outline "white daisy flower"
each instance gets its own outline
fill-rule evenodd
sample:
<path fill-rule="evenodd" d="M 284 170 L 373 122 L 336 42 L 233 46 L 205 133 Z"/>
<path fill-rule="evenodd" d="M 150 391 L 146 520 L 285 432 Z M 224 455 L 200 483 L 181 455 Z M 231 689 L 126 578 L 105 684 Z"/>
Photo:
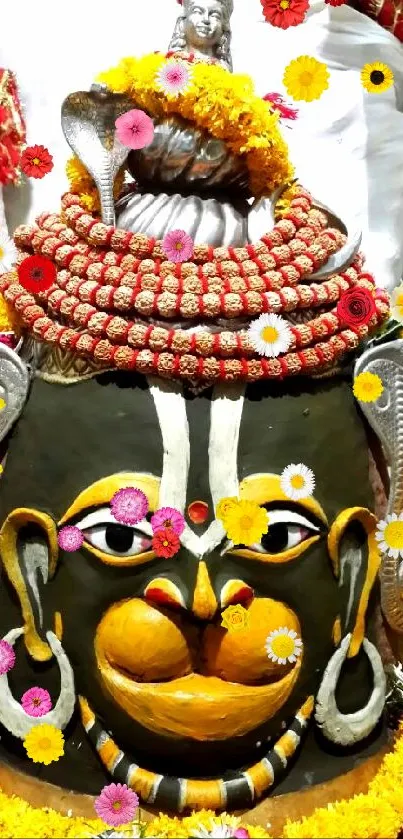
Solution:
<path fill-rule="evenodd" d="M 248 336 L 251 343 L 256 352 L 260 355 L 273 358 L 278 356 L 288 350 L 293 339 L 293 336 L 288 322 L 283 318 L 276 314 L 262 314 L 257 320 L 252 322 L 248 330 Z"/>
<path fill-rule="evenodd" d="M 400 323 L 403 323 L 403 283 L 402 283 L 394 289 L 391 294 L 391 314 L 394 319 L 395 320 Z"/>
<path fill-rule="evenodd" d="M 388 555 L 395 559 L 403 556 L 403 513 L 398 515 L 394 513 L 385 517 L 385 520 L 379 521 L 376 533 L 376 538 L 379 548 L 383 553 Z"/>
<path fill-rule="evenodd" d="M 309 497 L 313 494 L 315 487 L 315 476 L 311 469 L 303 464 L 291 464 L 284 469 L 280 480 L 281 488 L 285 495 L 291 500 L 296 501 Z"/>
<path fill-rule="evenodd" d="M 281 627 L 270 633 L 265 642 L 265 648 L 269 659 L 281 665 L 285 665 L 288 663 L 295 663 L 302 652 L 303 643 L 294 630 L 291 630 L 286 627 Z"/>
<path fill-rule="evenodd" d="M 234 829 L 228 825 L 227 825 L 222 822 L 217 824 L 212 818 L 210 829 L 209 829 L 202 825 L 192 831 L 191 837 L 201 837 L 201 839 L 226 839 L 229 837 L 233 837 Z"/>
<path fill-rule="evenodd" d="M 17 257 L 17 250 L 13 242 L 7 234 L 0 232 L 0 272 L 9 271 L 12 267 Z"/>

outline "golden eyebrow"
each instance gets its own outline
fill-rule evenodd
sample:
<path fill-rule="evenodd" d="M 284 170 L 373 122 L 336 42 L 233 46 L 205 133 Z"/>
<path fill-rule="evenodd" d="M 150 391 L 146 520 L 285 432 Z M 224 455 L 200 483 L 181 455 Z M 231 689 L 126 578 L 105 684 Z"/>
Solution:
<path fill-rule="evenodd" d="M 90 507 L 98 506 L 109 504 L 114 494 L 120 490 L 128 487 L 142 490 L 148 499 L 150 511 L 154 512 L 158 507 L 160 483 L 160 479 L 152 475 L 141 473 L 133 473 L 118 473 L 101 479 L 92 484 L 81 492 L 73 502 L 58 523 L 58 527 L 63 524 L 77 514 Z"/>
<path fill-rule="evenodd" d="M 253 501 L 260 505 L 266 504 L 277 501 L 291 503 L 291 501 L 284 493 L 281 487 L 281 479 L 278 475 L 267 473 L 262 473 L 249 476 L 240 483 L 239 494 L 240 499 Z M 302 506 L 309 512 L 315 515 L 328 527 L 328 519 L 325 512 L 322 507 L 316 499 L 312 497 L 308 497 L 298 501 L 298 505 Z"/>

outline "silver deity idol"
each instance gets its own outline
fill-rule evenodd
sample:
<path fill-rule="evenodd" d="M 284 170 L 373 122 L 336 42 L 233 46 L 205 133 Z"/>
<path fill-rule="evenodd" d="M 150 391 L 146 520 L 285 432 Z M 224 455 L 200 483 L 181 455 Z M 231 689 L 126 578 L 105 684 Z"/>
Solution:
<path fill-rule="evenodd" d="M 183 0 L 183 10 L 177 21 L 169 49 L 176 52 L 193 53 L 198 59 L 215 59 L 228 69 L 232 71 L 232 62 L 230 50 L 231 39 L 230 18 L 233 11 L 233 0 Z"/>
<path fill-rule="evenodd" d="M 258 239 L 273 226 L 273 210 L 278 194 L 254 204 L 248 185 L 248 173 L 245 160 L 234 155 L 224 142 L 179 116 L 154 117 L 154 141 L 144 149 L 130 152 L 126 164 L 134 182 L 114 206 L 112 198 L 113 181 L 112 174 L 123 160 L 127 149 L 122 152 L 123 157 L 119 158 L 117 141 L 113 140 L 114 130 L 114 100 L 120 99 L 107 91 L 93 89 L 91 93 L 70 96 L 63 107 L 63 129 L 67 140 L 91 173 L 99 189 L 104 222 L 115 223 L 120 228 L 159 239 L 172 229 L 179 228 L 185 230 L 196 244 L 207 244 L 213 246 L 241 246 Z M 193 53 L 199 60 L 220 64 L 230 72 L 232 65 L 230 49 L 231 37 L 230 21 L 233 10 L 233 0 L 184 0 L 170 44 L 170 51 L 182 56 Z M 321 272 L 335 273 L 348 263 L 358 246 L 359 236 L 351 236 L 352 231 L 348 230 L 349 242 Z M 91 107 L 74 112 L 74 108 L 85 100 L 89 95 Z M 346 233 L 338 219 L 332 218 L 332 222 Z M 137 106 L 134 98 L 126 110 Z M 91 148 L 92 161 L 87 160 Z"/>

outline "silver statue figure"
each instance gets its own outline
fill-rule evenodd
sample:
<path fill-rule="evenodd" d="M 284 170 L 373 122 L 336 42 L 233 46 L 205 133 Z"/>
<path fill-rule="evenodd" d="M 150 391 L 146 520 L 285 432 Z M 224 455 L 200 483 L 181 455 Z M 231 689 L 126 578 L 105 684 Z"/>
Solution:
<path fill-rule="evenodd" d="M 177 21 L 170 44 L 169 49 L 175 52 L 193 54 L 197 57 L 206 60 L 215 59 L 228 70 L 232 71 L 230 18 L 233 11 L 233 0 L 183 0 L 183 10 Z"/>

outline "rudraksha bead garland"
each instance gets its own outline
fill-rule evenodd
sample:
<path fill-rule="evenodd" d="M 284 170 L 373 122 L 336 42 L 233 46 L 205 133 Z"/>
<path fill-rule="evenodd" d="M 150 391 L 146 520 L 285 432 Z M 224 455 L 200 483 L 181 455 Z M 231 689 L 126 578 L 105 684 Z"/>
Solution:
<path fill-rule="evenodd" d="M 15 273 L 5 274 L 0 281 L 0 290 L 17 311 L 29 333 L 37 339 L 94 360 L 100 367 L 130 370 L 172 378 L 213 381 L 276 379 L 299 374 L 316 374 L 330 368 L 347 352 L 352 350 L 388 316 L 388 294 L 375 288 L 373 276 L 361 272 L 362 260 L 358 255 L 351 268 L 321 283 L 309 282 L 309 276 L 321 266 L 344 244 L 345 238 L 339 231 L 328 228 L 326 214 L 313 207 L 312 197 L 300 187 L 283 218 L 255 244 L 239 248 L 195 246 L 193 261 L 176 265 L 165 258 L 160 241 L 105 225 L 82 207 L 77 196 L 71 193 L 64 196 L 61 215 L 41 215 L 36 226 L 20 226 L 14 235 L 19 249 L 19 262 L 32 253 L 42 254 L 53 260 L 58 269 L 57 282 L 48 290 L 33 297 L 17 282 Z M 207 327 L 208 321 L 217 329 L 217 318 L 232 320 L 235 327 L 266 312 L 275 312 L 286 317 L 307 309 L 322 312 L 305 324 L 291 326 L 293 341 L 287 354 L 271 359 L 259 357 L 252 346 L 246 329 L 211 331 Z M 337 312 L 337 304 L 342 292 L 353 286 L 366 287 L 375 294 L 376 313 L 366 326 L 344 329 Z M 169 319 L 200 322 L 206 327 L 196 332 L 169 326 Z M 149 317 L 168 322 L 164 326 L 147 323 Z"/>

